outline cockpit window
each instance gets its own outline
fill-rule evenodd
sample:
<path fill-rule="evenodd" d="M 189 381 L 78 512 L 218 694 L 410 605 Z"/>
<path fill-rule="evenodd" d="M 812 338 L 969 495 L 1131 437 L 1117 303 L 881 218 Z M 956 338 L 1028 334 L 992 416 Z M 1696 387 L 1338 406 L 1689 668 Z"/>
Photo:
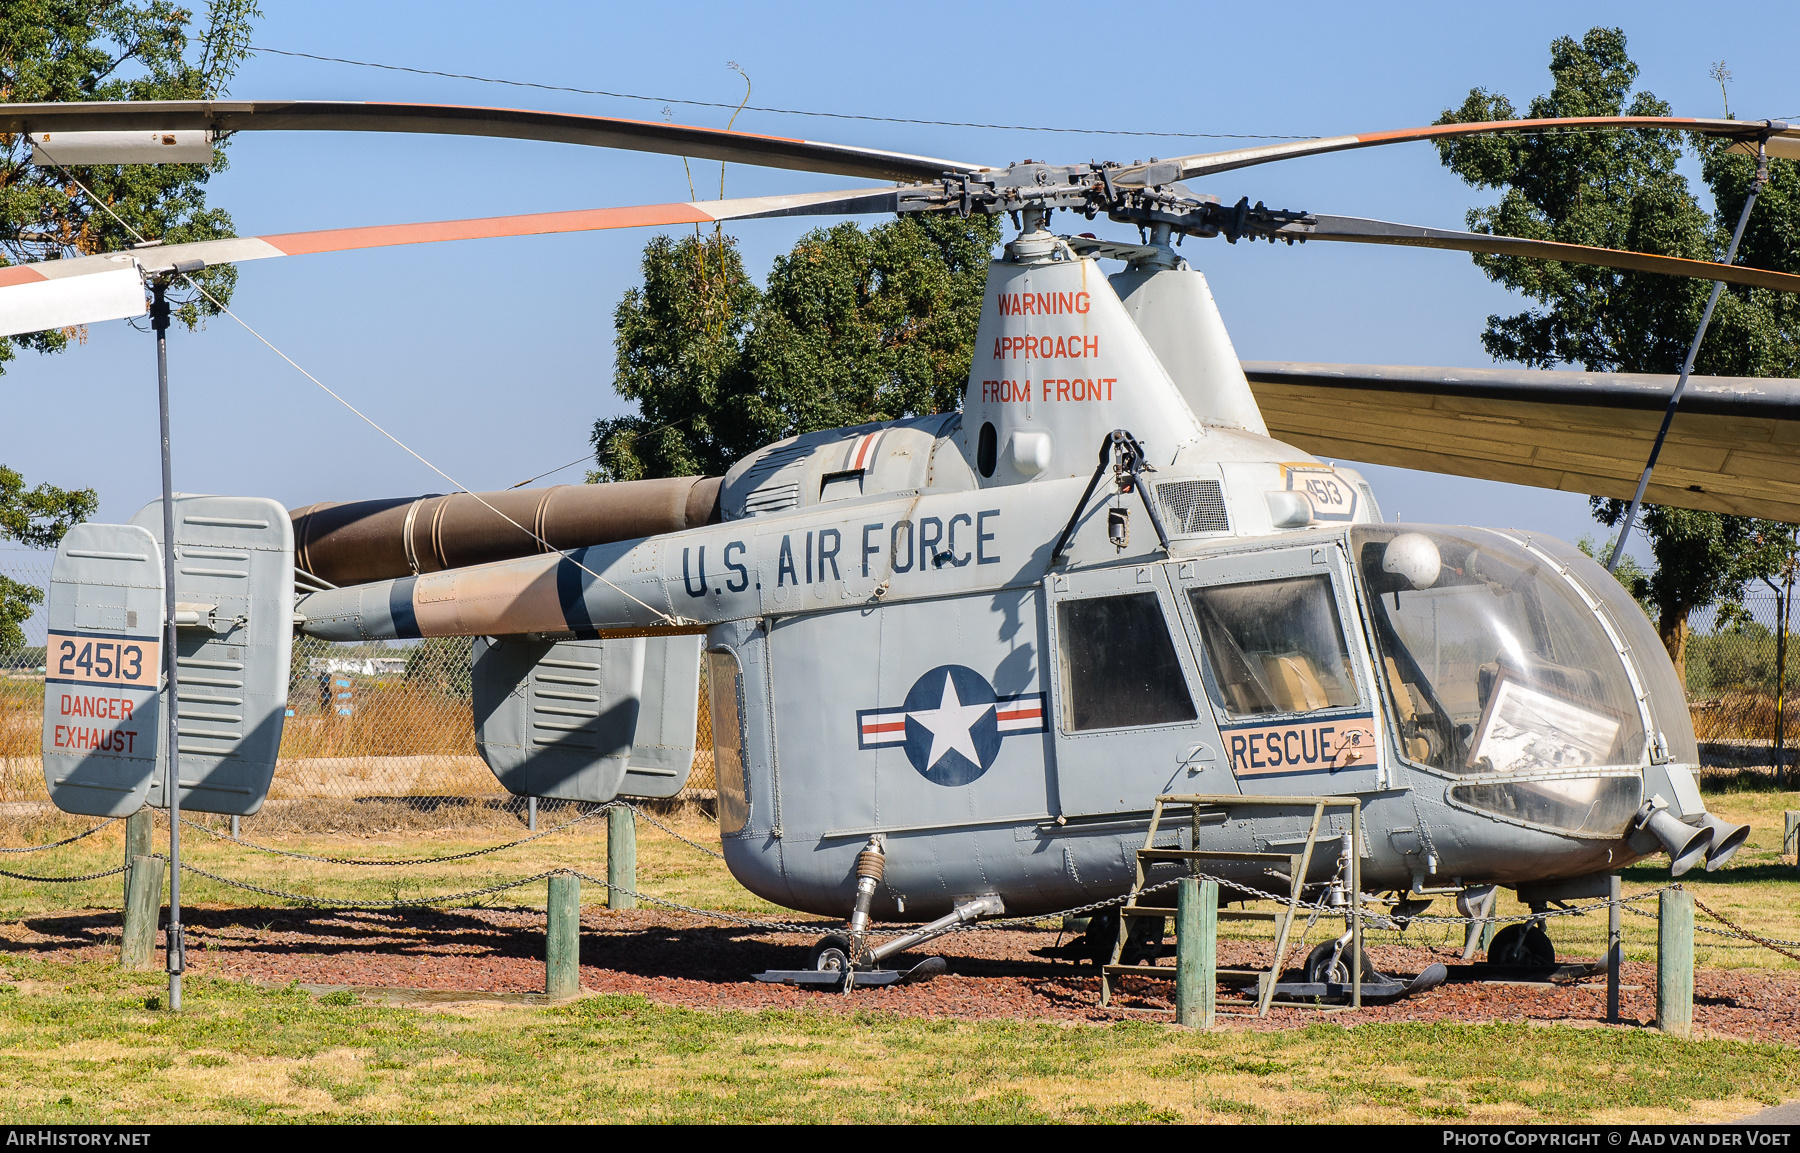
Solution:
<path fill-rule="evenodd" d="M 1323 575 L 1190 589 L 1189 594 L 1213 676 L 1210 688 L 1217 704 L 1233 717 L 1301 713 L 1355 706 L 1360 703 L 1329 578 Z"/>
<path fill-rule="evenodd" d="M 1372 606 L 1380 672 L 1388 688 L 1404 755 L 1414 762 L 1457 774 L 1505 774 L 1638 764 L 1644 748 L 1645 733 L 1635 694 L 1612 642 L 1587 606 L 1557 571 L 1503 537 L 1474 530 L 1382 528 L 1353 529 L 1351 539 Z"/>

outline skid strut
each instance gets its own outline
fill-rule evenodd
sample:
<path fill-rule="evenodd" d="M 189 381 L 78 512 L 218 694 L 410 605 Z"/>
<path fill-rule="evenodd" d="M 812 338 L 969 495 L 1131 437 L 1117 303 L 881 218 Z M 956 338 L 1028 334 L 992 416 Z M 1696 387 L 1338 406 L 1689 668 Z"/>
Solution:
<path fill-rule="evenodd" d="M 959 904 L 948 914 L 907 933 L 871 947 L 867 942 L 872 901 L 884 874 L 886 855 L 884 836 L 876 834 L 858 855 L 856 866 L 857 887 L 853 908 L 845 933 L 827 935 L 813 947 L 811 968 L 800 970 L 772 970 L 754 975 L 756 980 L 771 983 L 838 988 L 846 992 L 857 986 L 883 986 L 929 977 L 947 970 L 943 958 L 931 957 L 904 971 L 879 968 L 881 962 L 921 943 L 940 937 L 973 920 L 1004 914 L 1004 904 L 998 896 L 982 896 Z"/>

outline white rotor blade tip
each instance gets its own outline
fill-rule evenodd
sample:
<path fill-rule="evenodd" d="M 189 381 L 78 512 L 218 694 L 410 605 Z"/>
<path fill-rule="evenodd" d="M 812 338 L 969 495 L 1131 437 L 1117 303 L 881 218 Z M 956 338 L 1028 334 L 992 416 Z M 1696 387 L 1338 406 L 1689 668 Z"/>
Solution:
<path fill-rule="evenodd" d="M 0 287 L 0 337 L 145 315 L 148 309 L 142 277 L 135 264 L 110 271 Z"/>

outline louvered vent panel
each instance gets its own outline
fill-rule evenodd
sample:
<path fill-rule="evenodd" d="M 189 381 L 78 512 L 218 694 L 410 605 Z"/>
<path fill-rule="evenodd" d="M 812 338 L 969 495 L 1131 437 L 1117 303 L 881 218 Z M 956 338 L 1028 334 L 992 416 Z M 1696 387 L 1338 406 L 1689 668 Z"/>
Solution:
<path fill-rule="evenodd" d="M 755 515 L 776 512 L 797 506 L 799 502 L 799 485 L 794 483 L 774 485 L 752 492 L 745 500 L 745 512 L 750 515 Z"/>
<path fill-rule="evenodd" d="M 567 748 L 598 749 L 595 733 L 601 720 L 600 664 L 557 659 L 543 659 L 531 673 L 532 743 Z"/>
<path fill-rule="evenodd" d="M 743 478 L 745 482 L 755 485 L 766 479 L 788 464 L 809 454 L 811 450 L 809 446 L 793 445 L 781 449 L 773 450 L 761 458 L 747 470 Z"/>
<path fill-rule="evenodd" d="M 1156 485 L 1157 496 L 1169 531 L 1172 535 L 1192 535 L 1229 532 L 1230 528 L 1221 482 L 1214 480 L 1183 480 Z"/>

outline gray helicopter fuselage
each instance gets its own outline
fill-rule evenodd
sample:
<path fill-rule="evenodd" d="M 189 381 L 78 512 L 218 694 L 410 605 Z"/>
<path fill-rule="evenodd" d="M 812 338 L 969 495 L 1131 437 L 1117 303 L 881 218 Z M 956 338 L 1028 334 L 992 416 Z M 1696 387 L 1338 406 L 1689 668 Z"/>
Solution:
<path fill-rule="evenodd" d="M 720 523 L 650 538 L 314 593 L 300 605 L 308 634 L 336 640 L 447 635 L 602 638 L 704 632 L 724 857 L 748 889 L 784 906 L 832 915 L 850 909 L 855 856 L 874 835 L 886 839 L 886 872 L 873 911 L 884 918 L 940 915 L 968 897 L 999 896 L 1010 913 L 1037 914 L 1118 895 L 1128 884 L 1159 793 L 1359 798 L 1364 890 L 1433 891 L 1589 877 L 1659 850 L 1633 823 L 1652 794 L 1689 823 L 1705 817 L 1689 768 L 1698 760 L 1681 686 L 1642 613 L 1611 577 L 1566 544 L 1514 532 L 1385 524 L 1362 477 L 1268 437 L 1203 278 L 1165 252 L 1110 281 L 1066 242 L 1030 231 L 994 263 L 961 412 L 809 434 L 757 450 L 723 479 Z M 1302 805 L 1206 814 L 1166 833 L 1167 843 L 1238 852 L 1299 852 L 1312 810 Z M 1142 441 L 1150 474 L 1082 496 L 1114 428 Z M 1262 890 L 1275 884 L 1260 868 L 1216 871 Z M 1329 879 L 1338 854 L 1318 851 L 1309 881 Z M 1347 832 L 1341 811 L 1321 836 Z"/>

